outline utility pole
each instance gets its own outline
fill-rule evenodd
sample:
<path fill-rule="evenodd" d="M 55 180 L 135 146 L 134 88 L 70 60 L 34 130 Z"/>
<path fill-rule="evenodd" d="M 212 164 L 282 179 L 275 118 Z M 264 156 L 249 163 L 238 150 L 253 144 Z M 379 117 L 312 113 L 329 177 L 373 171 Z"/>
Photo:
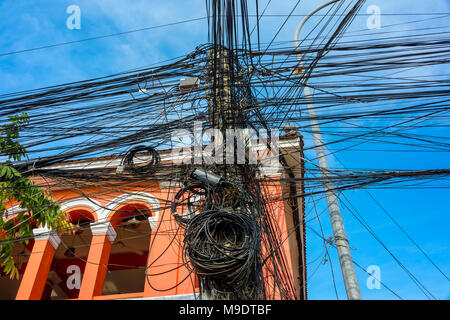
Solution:
<path fill-rule="evenodd" d="M 265 291 L 262 267 L 260 241 L 261 237 L 260 216 L 257 204 L 260 199 L 256 192 L 257 186 L 252 185 L 256 182 L 256 170 L 240 157 L 242 149 L 249 151 L 246 141 L 248 137 L 244 137 L 241 129 L 245 129 L 245 100 L 242 87 L 242 79 L 245 78 L 244 69 L 240 66 L 238 57 L 233 50 L 234 41 L 232 32 L 227 32 L 236 26 L 231 22 L 234 18 L 234 1 L 213 0 L 214 15 L 211 32 L 214 36 L 213 45 L 209 51 L 209 61 L 207 87 L 207 95 L 209 110 L 209 125 L 214 133 L 213 149 L 216 153 L 213 157 L 217 162 L 202 172 L 196 168 L 194 172 L 215 178 L 218 183 L 213 187 L 208 186 L 205 192 L 219 199 L 217 207 L 212 210 L 203 211 L 203 216 L 221 216 L 220 220 L 207 220 L 215 222 L 207 231 L 219 236 L 206 241 L 197 247 L 208 247 L 212 243 L 216 246 L 208 252 L 212 252 L 215 260 L 219 261 L 210 274 L 204 272 L 198 274 L 201 299 L 230 300 L 255 300 L 264 296 Z M 225 272 L 218 271 L 221 265 L 229 270 Z M 226 19 L 222 19 L 221 11 L 226 12 Z"/>
<path fill-rule="evenodd" d="M 214 136 L 214 149 L 216 153 L 218 152 L 221 158 L 221 163 L 214 165 L 214 174 L 235 186 L 240 190 L 245 189 L 244 182 L 244 168 L 245 164 L 236 164 L 237 148 L 238 141 L 235 141 L 235 136 L 229 137 L 227 131 L 243 127 L 243 108 L 236 100 L 234 96 L 235 90 L 233 83 L 233 76 L 237 68 L 237 59 L 232 51 L 222 45 L 217 45 L 209 50 L 209 63 L 210 75 L 207 92 L 209 108 L 209 126 L 220 133 Z M 204 281 L 203 277 L 199 276 L 199 280 L 201 295 L 202 299 L 207 300 L 211 299 L 222 300 L 227 300 L 229 299 L 238 300 L 258 299 L 253 294 L 252 288 L 245 288 L 245 290 L 230 293 L 217 291 L 211 285 L 207 285 Z M 230 146 L 233 150 L 234 162 L 229 164 L 227 157 L 227 150 Z M 228 138 L 233 140 L 226 141 Z M 229 213 L 233 215 L 238 213 Z"/>
<path fill-rule="evenodd" d="M 346 235 L 338 201 L 330 173 L 328 161 L 326 155 L 324 146 L 312 99 L 312 95 L 307 84 L 306 77 L 303 81 L 304 95 L 307 102 L 307 108 L 318 161 L 322 177 L 324 189 L 333 231 L 344 281 L 347 296 L 349 300 L 360 300 L 362 299 L 358 281 L 351 254 L 348 240 Z M 324 8 L 341 0 L 332 0 L 320 6 L 314 10 L 303 19 L 298 26 L 294 38 L 296 49 L 297 51 L 300 45 L 298 40 L 300 32 L 303 26 L 308 19 L 317 12 Z M 303 71 L 304 67 L 301 53 L 298 53 L 299 69 Z"/>
<path fill-rule="evenodd" d="M 225 179 L 239 183 L 242 182 L 242 174 L 236 161 L 231 164 L 227 164 L 225 159 L 227 154 L 226 148 L 227 144 L 225 140 L 227 136 L 227 129 L 235 130 L 239 128 L 243 128 L 244 116 L 242 107 L 233 97 L 234 92 L 232 81 L 232 75 L 236 68 L 237 58 L 233 56 L 234 53 L 227 48 L 222 46 L 218 46 L 210 50 L 210 69 L 215 71 L 210 73 L 214 76 L 210 83 L 213 91 L 210 112 L 210 127 L 220 130 L 219 140 L 215 141 L 215 151 L 221 148 L 223 159 L 223 165 L 219 165 L 221 173 Z M 236 150 L 236 145 L 233 140 L 232 147 L 234 149 L 233 154 L 236 160 L 237 153 Z"/>

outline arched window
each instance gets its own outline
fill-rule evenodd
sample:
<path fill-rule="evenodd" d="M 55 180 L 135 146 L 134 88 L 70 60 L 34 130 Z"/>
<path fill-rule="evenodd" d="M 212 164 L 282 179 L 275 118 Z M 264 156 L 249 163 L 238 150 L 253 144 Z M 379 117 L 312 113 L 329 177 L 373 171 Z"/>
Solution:
<path fill-rule="evenodd" d="M 105 280 L 103 290 L 103 295 L 123 294 L 128 293 L 143 292 L 145 283 L 145 272 L 149 251 L 151 228 L 149 220 L 155 214 L 154 209 L 149 203 L 141 200 L 127 200 L 115 208 L 111 213 L 109 219 L 117 234 L 116 238 L 112 245 L 108 266 L 108 270 Z"/>

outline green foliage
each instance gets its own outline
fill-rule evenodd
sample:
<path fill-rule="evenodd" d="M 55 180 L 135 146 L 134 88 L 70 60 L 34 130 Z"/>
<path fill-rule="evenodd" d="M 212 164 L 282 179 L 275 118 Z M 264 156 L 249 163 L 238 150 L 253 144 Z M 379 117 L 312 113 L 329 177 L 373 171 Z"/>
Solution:
<path fill-rule="evenodd" d="M 15 141 L 19 136 L 20 129 L 27 123 L 29 122 L 29 117 L 25 112 L 20 115 L 9 116 L 10 122 L 4 125 L 0 132 L 0 154 L 8 156 L 8 163 L 11 159 L 18 162 L 24 158 L 28 158 L 26 149 L 22 146 L 19 142 Z"/>
<path fill-rule="evenodd" d="M 0 233 L 3 237 L 0 241 L 0 266 L 3 267 L 5 273 L 12 278 L 19 278 L 19 273 L 13 255 L 13 251 L 14 243 L 19 242 L 29 243 L 27 239 L 33 236 L 32 228 L 33 224 L 40 225 L 46 225 L 48 228 L 55 229 L 67 227 L 68 225 L 58 203 L 54 202 L 50 196 L 43 190 L 35 186 L 33 182 L 11 166 L 11 160 L 16 161 L 20 161 L 25 158 L 28 159 L 27 150 L 16 140 L 19 136 L 20 130 L 29 120 L 28 114 L 24 113 L 22 115 L 9 117 L 10 121 L 1 128 L 0 135 L 0 152 L 1 156 L 6 158 L 4 162 L 0 164 Z M 20 213 L 13 219 L 6 220 L 6 204 L 15 201 L 19 203 L 20 207 L 26 209 L 25 211 Z"/>

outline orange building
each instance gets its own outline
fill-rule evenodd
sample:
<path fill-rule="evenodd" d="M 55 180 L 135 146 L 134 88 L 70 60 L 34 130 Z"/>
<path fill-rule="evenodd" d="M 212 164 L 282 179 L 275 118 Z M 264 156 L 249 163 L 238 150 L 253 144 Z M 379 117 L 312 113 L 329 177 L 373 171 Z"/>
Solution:
<path fill-rule="evenodd" d="M 54 200 L 59 202 L 69 221 L 74 227 L 72 231 L 59 232 L 40 227 L 33 229 L 34 237 L 28 244 L 16 243 L 13 256 L 19 267 L 20 278 L 12 280 L 0 271 L 0 299 L 36 300 L 40 299 L 49 300 L 76 299 L 91 300 L 122 299 L 193 299 L 198 290 L 198 283 L 194 274 L 189 272 L 182 257 L 183 231 L 170 213 L 170 204 L 180 185 L 168 182 L 146 181 L 131 179 L 127 181 L 102 180 L 79 183 L 72 176 L 70 181 L 63 179 L 47 179 L 35 175 L 35 184 L 47 188 Z M 286 276 L 295 288 L 296 299 L 306 299 L 306 269 L 305 238 L 303 221 L 304 215 L 303 188 L 301 179 L 289 181 L 289 178 L 301 178 L 304 173 L 303 167 L 302 138 L 298 135 L 280 137 L 281 170 L 266 177 L 260 177 L 260 183 L 280 241 L 287 272 Z M 115 169 L 122 159 L 116 157 L 103 157 L 92 159 L 70 161 L 50 166 L 44 169 L 61 171 L 75 169 L 88 172 L 106 168 Z M 12 220 L 21 208 L 12 204 L 8 211 L 8 218 Z M 161 163 L 167 163 L 169 152 L 160 151 Z M 280 297 L 279 293 L 273 291 L 269 296 Z"/>

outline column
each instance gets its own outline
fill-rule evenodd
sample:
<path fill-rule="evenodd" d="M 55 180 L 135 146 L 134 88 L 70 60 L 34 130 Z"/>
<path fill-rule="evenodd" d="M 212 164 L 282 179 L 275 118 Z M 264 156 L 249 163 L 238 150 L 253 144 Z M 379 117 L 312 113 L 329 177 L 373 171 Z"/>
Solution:
<path fill-rule="evenodd" d="M 117 235 L 116 231 L 110 222 L 100 223 L 96 222 L 91 224 L 92 240 L 80 290 L 79 299 L 82 300 L 92 300 L 94 296 L 98 296 L 102 295 L 105 278 L 112 245 Z"/>
<path fill-rule="evenodd" d="M 45 227 L 32 230 L 35 237 L 35 242 L 23 277 L 15 300 L 40 300 L 42 296 L 48 275 L 55 252 L 61 241 L 56 232 Z"/>

